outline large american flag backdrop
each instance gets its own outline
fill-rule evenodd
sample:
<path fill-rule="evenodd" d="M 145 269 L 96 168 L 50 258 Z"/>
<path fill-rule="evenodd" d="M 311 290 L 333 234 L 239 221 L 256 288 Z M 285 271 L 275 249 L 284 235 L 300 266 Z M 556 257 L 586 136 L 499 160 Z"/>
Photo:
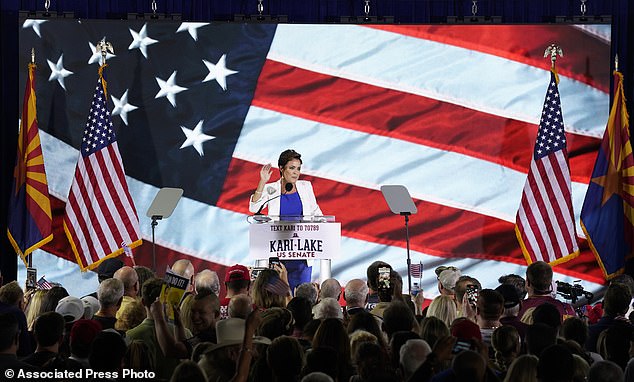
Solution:
<path fill-rule="evenodd" d="M 257 184 L 261 165 L 276 162 L 279 152 L 291 147 L 302 154 L 304 178 L 312 181 L 320 208 L 342 223 L 342 255 L 332 262 L 332 275 L 343 281 L 364 276 L 367 265 L 380 258 L 392 264 L 403 276 L 407 275 L 404 218 L 391 214 L 379 189 L 382 184 L 405 184 L 420 211 L 410 219 L 411 260 L 430 270 L 441 264 L 457 266 L 489 287 L 497 285 L 497 276 L 510 273 L 525 274 L 526 263 L 514 234 L 514 223 L 532 155 L 543 100 L 550 79 L 549 62 L 543 58 L 544 49 L 554 41 L 564 49 L 565 57 L 558 61 L 561 100 L 566 126 L 576 225 L 609 111 L 610 26 L 541 25 L 537 26 L 396 26 L 223 24 L 127 21 L 25 20 L 20 31 L 21 67 L 26 67 L 31 46 L 36 49 L 38 64 L 38 110 L 48 178 L 56 213 L 63 214 L 98 68 L 94 44 L 106 36 L 116 50 L 108 59 L 109 100 L 130 191 L 139 214 L 144 243 L 136 252 L 137 263 L 151 264 L 151 227 L 144 214 L 160 187 L 181 187 L 185 193 L 173 215 L 157 226 L 157 263 L 164 264 L 185 256 L 199 266 L 222 270 L 233 263 L 253 264 L 248 257 L 248 199 Z M 556 278 L 570 282 L 581 278 L 585 287 L 596 291 L 604 280 L 584 238 L 580 238 L 581 256 L 555 267 Z M 46 251 L 72 260 L 59 230 Z M 430 296 L 434 294 L 436 278 L 432 271 L 424 273 L 422 286 Z"/>

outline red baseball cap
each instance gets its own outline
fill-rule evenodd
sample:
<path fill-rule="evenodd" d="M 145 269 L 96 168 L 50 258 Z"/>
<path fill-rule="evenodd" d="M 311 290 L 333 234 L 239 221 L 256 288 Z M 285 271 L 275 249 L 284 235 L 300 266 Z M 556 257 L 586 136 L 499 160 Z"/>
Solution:
<path fill-rule="evenodd" d="M 242 265 L 237 264 L 228 268 L 225 275 L 225 282 L 240 280 L 245 280 L 250 281 L 250 274 L 248 268 Z"/>

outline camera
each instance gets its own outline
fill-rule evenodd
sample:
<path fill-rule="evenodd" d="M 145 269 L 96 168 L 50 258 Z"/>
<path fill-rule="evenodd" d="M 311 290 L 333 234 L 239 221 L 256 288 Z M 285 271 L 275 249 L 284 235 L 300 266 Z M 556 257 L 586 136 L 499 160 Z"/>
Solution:
<path fill-rule="evenodd" d="M 582 296 L 586 298 L 589 302 L 594 297 L 593 293 L 585 290 L 582 285 L 579 284 L 580 280 L 578 280 L 571 284 L 560 281 L 556 281 L 557 287 L 557 294 L 561 295 L 564 299 L 571 300 L 573 304 Z"/>

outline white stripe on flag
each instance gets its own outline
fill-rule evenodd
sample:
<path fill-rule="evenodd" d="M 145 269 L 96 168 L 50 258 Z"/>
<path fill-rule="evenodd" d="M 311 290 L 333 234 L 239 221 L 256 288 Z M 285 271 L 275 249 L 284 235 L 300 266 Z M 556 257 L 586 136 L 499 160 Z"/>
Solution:
<path fill-rule="evenodd" d="M 268 55 L 270 59 L 316 72 L 415 94 L 522 121 L 538 124 L 543 103 L 544 81 L 549 77 L 549 69 L 547 65 L 542 69 L 488 54 L 436 42 L 355 25 L 332 25 L 327 28 L 317 25 L 289 25 L 279 24 Z M 609 109 L 609 94 L 599 91 L 591 86 L 560 75 L 560 89 L 567 131 L 597 137 L 602 137 L 608 115 L 596 111 Z"/>

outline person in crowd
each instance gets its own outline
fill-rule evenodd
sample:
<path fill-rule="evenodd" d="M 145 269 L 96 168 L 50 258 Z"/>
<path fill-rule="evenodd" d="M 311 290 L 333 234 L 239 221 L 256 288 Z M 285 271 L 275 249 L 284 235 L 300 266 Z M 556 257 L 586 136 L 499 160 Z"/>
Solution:
<path fill-rule="evenodd" d="M 597 343 L 597 347 L 601 356 L 606 360 L 613 361 L 623 369 L 625 369 L 630 358 L 630 349 L 632 348 L 634 336 L 634 330 L 629 322 L 622 321 L 618 321 L 602 332 Z"/>
<path fill-rule="evenodd" d="M 117 313 L 120 316 L 115 324 L 115 329 L 119 331 L 124 332 L 137 326 L 141 324 L 146 317 L 146 311 L 144 306 L 140 300 L 136 299 L 129 303 L 124 307 L 119 309 Z"/>
<path fill-rule="evenodd" d="M 521 342 L 519 334 L 516 328 L 512 326 L 500 326 L 493 331 L 491 338 L 491 343 L 494 353 L 492 354 L 494 358 L 492 365 L 495 370 L 497 370 L 502 380 L 512 363 L 521 353 Z"/>
<path fill-rule="evenodd" d="M 276 307 L 272 307 L 261 312 L 259 325 L 257 329 L 257 335 L 273 340 L 278 337 L 283 336 L 290 336 L 293 332 L 294 319 L 291 311 L 285 308 Z"/>
<path fill-rule="evenodd" d="M 300 297 L 293 297 L 287 305 L 287 309 L 292 313 L 294 320 L 294 324 L 293 331 L 291 335 L 299 340 L 303 347 L 306 349 L 310 347 L 310 343 L 308 343 L 303 338 L 303 330 L 305 326 L 312 318 L 312 311 L 310 302 L 306 298 Z"/>
<path fill-rule="evenodd" d="M 455 299 L 457 307 L 458 316 L 467 316 L 471 312 L 475 312 L 476 305 L 475 301 L 469 300 L 469 296 L 467 293 L 467 289 L 475 288 L 476 293 L 479 293 L 482 289 L 481 283 L 476 279 L 467 275 L 461 275 L 456 282 L 454 290 L 455 292 Z M 470 309 L 466 309 L 465 302 L 470 304 Z"/>
<path fill-rule="evenodd" d="M 360 279 L 351 279 L 346 285 L 344 291 L 344 299 L 346 302 L 346 311 L 349 316 L 353 316 L 360 311 L 365 310 L 365 307 L 368 301 L 369 289 L 367 283 Z"/>
<path fill-rule="evenodd" d="M 56 311 L 55 310 L 60 300 L 65 297 L 69 296 L 68 291 L 63 287 L 55 284 L 52 288 L 48 290 L 42 302 L 42 312 Z"/>
<path fill-rule="evenodd" d="M 537 382 L 537 368 L 539 359 L 536 355 L 524 354 L 515 359 L 509 368 L 504 379 L 504 382 Z"/>
<path fill-rule="evenodd" d="M 35 320 L 42 312 L 42 302 L 48 290 L 38 289 L 30 291 L 30 296 L 27 300 L 29 301 L 24 309 L 26 316 L 27 327 L 29 331 L 32 331 Z"/>
<path fill-rule="evenodd" d="M 32 353 L 32 348 L 31 337 L 29 333 L 25 314 L 23 310 L 24 297 L 24 293 L 22 289 L 16 281 L 12 281 L 0 287 L 0 314 L 5 313 L 11 314 L 15 317 L 19 327 L 19 346 L 16 354 L 20 357 L 26 356 Z"/>
<path fill-rule="evenodd" d="M 549 264 L 542 261 L 537 261 L 532 263 L 527 267 L 526 274 L 526 283 L 528 298 L 522 301 L 522 305 L 517 317 L 523 318 L 527 310 L 534 308 L 544 303 L 549 303 L 555 306 L 559 312 L 562 320 L 570 316 L 576 315 L 574 309 L 570 304 L 559 301 L 552 296 L 553 288 L 553 272 L 552 268 Z"/>
<path fill-rule="evenodd" d="M 568 341 L 573 341 L 581 347 L 583 347 L 587 340 L 589 336 L 588 326 L 584 320 L 578 317 L 568 317 L 563 323 L 561 328 L 560 333 L 563 338 Z M 592 360 L 597 361 L 602 360 L 599 354 L 595 352 L 586 352 L 591 358 Z"/>
<path fill-rule="evenodd" d="M 379 302 L 378 290 L 379 268 L 387 268 L 392 269 L 391 265 L 383 261 L 375 261 L 368 266 L 366 272 L 367 280 L 368 288 L 369 286 L 368 302 L 366 306 L 366 310 L 370 311 L 374 309 Z"/>
<path fill-rule="evenodd" d="M 37 346 L 34 353 L 22 359 L 24 362 L 37 367 L 41 367 L 59 354 L 59 347 L 62 342 L 65 323 L 64 319 L 59 313 L 53 312 L 45 312 L 37 318 L 34 327 L 34 336 Z"/>
<path fill-rule="evenodd" d="M 300 380 L 300 374 L 302 370 L 304 352 L 302 347 L 296 338 L 288 336 L 281 336 L 272 341 L 271 345 L 268 347 L 266 357 L 267 363 L 272 373 L 273 382 L 291 382 Z"/>
<path fill-rule="evenodd" d="M 402 331 L 418 332 L 418 325 L 415 317 L 412 311 L 404 302 L 398 301 L 394 301 L 386 308 L 383 314 L 383 318 L 382 329 L 386 334 L 389 340 L 391 340 L 394 333 Z"/>
<path fill-rule="evenodd" d="M 155 278 L 156 276 L 155 272 L 153 271 L 149 268 L 145 266 L 136 265 L 132 267 L 136 271 L 138 279 L 139 285 L 139 295 L 140 295 L 142 287 L 145 281 L 151 278 Z"/>
<path fill-rule="evenodd" d="M 441 271 L 437 273 L 438 286 L 438 290 L 442 296 L 449 296 L 455 300 L 455 287 L 459 279 L 462 275 L 460 270 L 455 267 L 451 266 L 443 269 L 440 267 L 436 269 L 436 271 L 441 270 Z"/>
<path fill-rule="evenodd" d="M 555 344 L 550 346 L 543 350 L 542 354 L 540 355 L 537 370 L 537 375 L 540 381 L 541 382 L 573 382 L 574 366 L 574 361 L 572 353 L 564 346 Z"/>
<path fill-rule="evenodd" d="M 338 380 L 343 381 L 347 381 L 352 374 L 352 370 L 349 338 L 341 320 L 332 318 L 328 318 L 323 320 L 316 333 L 313 339 L 312 346 L 313 348 L 322 347 L 330 347 L 334 349 L 337 355 L 339 375 L 338 376 Z"/>
<path fill-rule="evenodd" d="M 175 369 L 173 373 L 169 382 L 207 382 L 207 378 L 198 364 L 189 360 L 187 360 L 180 363 Z"/>
<path fill-rule="evenodd" d="M 217 273 L 214 271 L 208 269 L 204 269 L 196 274 L 194 277 L 194 286 L 196 293 L 200 293 L 201 291 L 206 290 L 210 292 L 215 294 L 216 296 L 220 296 L 220 281 Z"/>
<path fill-rule="evenodd" d="M 399 353 L 399 363 L 403 381 L 407 381 L 413 374 L 425 361 L 428 355 L 431 353 L 432 349 L 426 341 L 422 339 L 410 339 L 401 346 Z"/>
<path fill-rule="evenodd" d="M 605 330 L 611 327 L 617 322 L 627 320 L 624 316 L 628 310 L 630 302 L 632 298 L 629 289 L 626 285 L 619 283 L 611 283 L 606 290 L 603 302 L 603 317 L 595 324 L 589 326 L 589 337 L 584 345 L 585 349 L 591 352 L 598 352 L 597 345 L 597 341 L 600 333 Z"/>
<path fill-rule="evenodd" d="M 432 316 L 428 316 L 421 321 L 419 335 L 424 340 L 433 348 L 437 341 L 439 339 L 450 335 L 449 327 L 440 319 L 436 317 Z"/>
<path fill-rule="evenodd" d="M 252 293 L 253 301 L 256 307 L 263 310 L 273 307 L 285 307 L 287 302 L 287 298 L 289 294 L 286 271 L 283 264 L 278 264 L 276 269 L 263 269 L 258 275 L 253 284 Z"/>
<path fill-rule="evenodd" d="M 524 278 L 518 275 L 514 274 L 504 275 L 499 277 L 498 282 L 503 285 L 510 285 L 515 287 L 517 293 L 520 300 L 521 301 L 525 299 L 527 295 L 526 282 Z"/>
<path fill-rule="evenodd" d="M 120 307 L 123 299 L 124 291 L 124 284 L 119 280 L 114 278 L 110 278 L 99 284 L 98 291 L 98 298 L 100 305 L 99 311 L 94 315 L 93 319 L 99 322 L 103 329 L 114 329 L 117 319 L 116 314 Z"/>
<path fill-rule="evenodd" d="M 491 338 L 493 331 L 501 325 L 499 320 L 504 310 L 504 299 L 501 294 L 491 289 L 484 289 L 479 292 L 479 297 L 477 301 L 476 316 L 476 322 L 480 328 L 483 342 L 490 347 L 491 343 Z"/>
<path fill-rule="evenodd" d="M 63 298 L 59 301 L 57 306 L 55 312 L 59 313 L 64 318 L 66 323 L 71 325 L 68 326 L 69 331 L 72 326 L 72 323 L 84 317 L 85 306 L 82 300 L 76 297 L 72 296 L 68 296 Z"/>
<path fill-rule="evenodd" d="M 19 360 L 18 359 L 17 353 L 19 345 L 20 332 L 18 320 L 15 315 L 9 312 L 0 313 L 0 369 L 4 374 L 4 371 L 9 369 L 13 370 L 17 370 L 21 369 L 27 371 L 35 370 L 35 368 L 29 364 Z"/>
<path fill-rule="evenodd" d="M 237 318 L 246 319 L 253 309 L 253 303 L 251 297 L 245 294 L 239 294 L 232 297 L 229 303 L 228 308 L 228 318 Z"/>
<path fill-rule="evenodd" d="M 453 297 L 448 295 L 441 295 L 434 298 L 427 311 L 427 317 L 434 317 L 438 318 L 445 323 L 448 328 L 457 317 L 457 307 L 455 301 Z"/>
<path fill-rule="evenodd" d="M 182 324 L 184 328 L 191 331 L 193 326 L 191 316 L 191 310 L 194 300 L 195 295 L 190 293 L 186 293 L 183 298 L 180 304 L 180 319 Z"/>
<path fill-rule="evenodd" d="M 220 300 L 220 319 L 224 319 L 229 317 L 228 310 L 229 303 L 232 298 L 238 295 L 248 295 L 251 282 L 250 272 L 247 267 L 239 264 L 235 264 L 227 269 L 224 280 L 225 282 L 226 294 L 224 298 Z"/>
<path fill-rule="evenodd" d="M 192 331 L 194 335 L 188 339 L 186 331 L 182 324 L 178 310 L 175 311 L 174 331 L 171 330 L 166 320 L 164 310 L 164 305 L 157 299 L 150 304 L 150 310 L 155 326 L 157 341 L 164 356 L 179 359 L 191 357 L 194 347 L 202 342 L 209 342 L 216 343 L 216 337 L 215 328 L 219 315 L 219 298 L 214 294 L 208 291 L 195 295 L 192 307 Z M 172 333 L 175 332 L 176 336 Z"/>
<path fill-rule="evenodd" d="M 117 311 L 116 318 L 120 319 L 123 311 L 128 304 L 134 301 L 137 301 L 140 290 L 140 286 L 137 272 L 131 267 L 127 266 L 123 266 L 114 273 L 113 278 L 119 280 L 123 283 L 124 291 L 123 298 L 119 310 Z"/>
<path fill-rule="evenodd" d="M 72 370 L 86 369 L 90 367 L 88 359 L 92 343 L 98 333 L 102 330 L 101 326 L 97 321 L 86 319 L 81 319 L 73 323 L 70 333 L 70 355 L 67 360 L 68 368 Z"/>
<path fill-rule="evenodd" d="M 278 167 L 280 175 L 279 180 L 269 183 L 273 172 L 271 163 L 264 165 L 259 172 L 260 178 L 256 188 L 249 200 L 249 210 L 253 213 L 259 213 L 265 207 L 270 215 L 280 215 L 283 220 L 285 216 L 290 218 L 298 216 L 322 216 L 323 214 L 317 203 L 313 190 L 312 184 L 308 181 L 299 179 L 303 162 L 299 153 L 289 148 L 281 153 L 278 160 Z M 305 260 L 282 261 L 289 273 L 289 283 L 291 290 L 302 283 L 310 282 L 312 269 Z"/>
<path fill-rule="evenodd" d="M 89 359 L 90 368 L 94 371 L 113 374 L 122 375 L 123 360 L 127 349 L 126 344 L 124 340 L 119 333 L 113 330 L 105 330 L 98 333 L 92 343 Z"/>
<path fill-rule="evenodd" d="M 520 321 L 518 314 L 521 307 L 521 303 L 519 295 L 515 286 L 508 284 L 501 284 L 494 290 L 501 294 L 504 300 L 504 310 L 499 320 L 501 324 L 515 327 L 519 334 L 521 339 L 525 338 L 526 324 Z"/>
<path fill-rule="evenodd" d="M 341 307 L 336 299 L 331 297 L 327 297 L 320 300 L 313 308 L 313 314 L 314 318 L 319 319 L 334 318 L 338 319 L 343 320 L 343 313 Z"/>
<path fill-rule="evenodd" d="M 350 351 L 353 362 L 354 361 L 356 353 L 361 344 L 365 342 L 371 342 L 376 344 L 380 344 L 378 338 L 373 334 L 361 329 L 355 331 L 349 334 L 350 344 Z M 356 364 L 353 363 L 353 367 L 356 368 Z M 336 378 L 336 375 L 333 376 Z"/>
<path fill-rule="evenodd" d="M 528 326 L 525 339 L 526 343 L 526 353 L 540 357 L 543 350 L 552 345 L 556 344 L 557 333 L 554 328 L 545 324 L 539 323 Z"/>
<path fill-rule="evenodd" d="M 327 298 L 332 298 L 338 301 L 340 297 L 341 293 L 341 286 L 338 280 L 330 278 L 323 281 L 320 288 L 319 295 L 320 300 Z"/>
<path fill-rule="evenodd" d="M 192 293 L 194 290 L 194 281 L 195 269 L 193 265 L 190 260 L 184 259 L 177 259 L 172 265 L 170 269 L 172 273 L 185 278 L 190 281 L 186 290 L 187 293 Z"/>
<path fill-rule="evenodd" d="M 389 345 L 389 350 L 388 354 L 391 364 L 391 368 L 397 372 L 397 375 L 400 371 L 400 352 L 401 348 L 407 341 L 415 339 L 420 339 L 420 337 L 417 333 L 410 330 L 405 331 L 399 331 L 395 332 L 390 336 Z"/>
<path fill-rule="evenodd" d="M 127 347 L 123 360 L 123 368 L 139 372 L 153 372 L 156 368 L 151 359 L 149 353 L 149 349 L 147 344 L 140 340 L 134 340 L 130 341 L 126 341 Z"/>
<path fill-rule="evenodd" d="M 380 345 L 383 349 L 387 349 L 387 338 L 384 332 L 382 331 L 379 322 L 382 320 L 377 320 L 377 317 L 366 311 L 361 311 L 351 317 L 346 329 L 348 334 L 351 334 L 358 330 L 362 330 L 366 331 L 370 333 L 376 337 Z"/>
<path fill-rule="evenodd" d="M 317 303 L 317 298 L 319 293 L 317 285 L 313 283 L 308 282 L 298 285 L 295 289 L 294 297 L 302 297 L 307 299 L 311 303 L 311 307 Z"/>
<path fill-rule="evenodd" d="M 92 319 L 93 316 L 99 311 L 100 307 L 100 306 L 99 302 L 97 298 L 90 295 L 88 295 L 81 298 L 81 299 L 84 305 L 84 313 L 83 318 L 86 319 Z"/>
<path fill-rule="evenodd" d="M 125 265 L 123 261 L 118 257 L 113 258 L 108 258 L 102 261 L 99 265 L 97 269 L 98 281 L 100 283 L 106 280 L 114 277 L 115 272 L 121 268 Z"/>
<path fill-rule="evenodd" d="M 352 376 L 349 380 L 351 382 L 366 382 L 378 380 L 393 380 L 395 377 L 395 372 L 392 368 L 388 357 L 384 350 L 377 344 L 370 342 L 365 342 L 360 345 L 354 357 L 353 361 L 357 366 L 357 374 Z M 343 379 L 337 379 L 340 381 Z"/>
<path fill-rule="evenodd" d="M 587 382 L 609 382 L 624 381 L 628 382 L 632 380 L 626 376 L 624 379 L 624 374 L 622 369 L 615 363 L 611 361 L 602 360 L 593 363 L 588 372 Z"/>

